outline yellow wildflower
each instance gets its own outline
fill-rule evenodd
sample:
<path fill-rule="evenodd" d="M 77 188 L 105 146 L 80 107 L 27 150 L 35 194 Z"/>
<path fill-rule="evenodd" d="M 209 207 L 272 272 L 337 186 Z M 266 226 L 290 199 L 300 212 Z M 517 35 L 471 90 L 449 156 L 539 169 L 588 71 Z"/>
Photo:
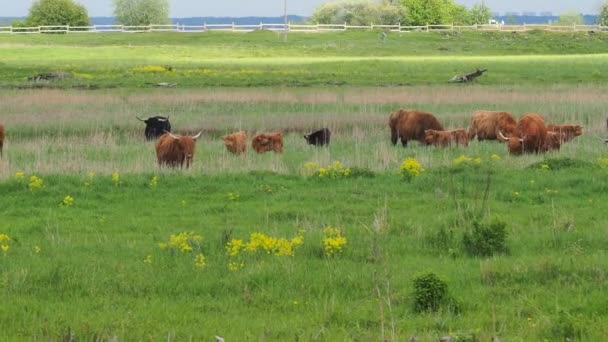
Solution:
<path fill-rule="evenodd" d="M 6 243 L 11 241 L 11 238 L 6 234 L 0 234 L 0 243 Z"/>
<path fill-rule="evenodd" d="M 7 253 L 10 247 L 8 246 L 10 245 L 6 245 L 2 244 L 4 245 L 0 245 L 0 247 L 5 254 Z"/>
<path fill-rule="evenodd" d="M 15 178 L 19 181 L 21 181 L 24 177 L 24 172 L 16 172 L 15 174 Z"/>
<path fill-rule="evenodd" d="M 28 185 L 29 188 L 32 192 L 42 188 L 43 186 L 43 180 L 40 178 L 34 175 L 33 174 L 30 178 L 30 182 Z"/>
<path fill-rule="evenodd" d="M 324 230 L 324 235 L 322 241 L 324 253 L 326 256 L 331 257 L 341 254 L 343 250 L 343 246 L 347 245 L 347 239 L 343 236 L 340 228 L 330 227 L 326 227 Z"/>
<path fill-rule="evenodd" d="M 158 182 L 158 178 L 157 176 L 153 176 L 150 181 L 149 185 L 151 186 L 149 187 L 155 188 L 157 186 Z"/>
<path fill-rule="evenodd" d="M 112 177 L 112 181 L 115 186 L 119 186 L 121 182 L 120 179 L 120 174 L 118 172 L 114 172 L 111 177 Z"/>
<path fill-rule="evenodd" d="M 490 158 L 492 159 L 490 160 L 496 161 L 501 160 L 501 157 L 500 156 L 496 154 L 492 154 Z"/>
<path fill-rule="evenodd" d="M 206 260 L 205 256 L 201 253 L 200 253 L 196 255 L 195 260 L 195 266 L 201 268 L 205 268 L 206 266 Z"/>
<path fill-rule="evenodd" d="M 34 252 L 35 254 L 39 254 L 41 253 L 41 249 L 37 244 L 34 248 Z"/>
<path fill-rule="evenodd" d="M 152 255 L 147 255 L 144 260 L 144 263 L 148 264 L 152 264 L 153 260 L 153 259 Z"/>
<path fill-rule="evenodd" d="M 63 200 L 62 204 L 69 207 L 70 205 L 71 207 L 74 203 L 74 200 L 72 196 L 68 195 L 63 199 Z"/>
<path fill-rule="evenodd" d="M 402 163 L 400 167 L 400 173 L 403 178 L 404 179 L 409 181 L 418 176 L 425 171 L 424 170 L 419 162 L 415 158 L 407 157 Z"/>

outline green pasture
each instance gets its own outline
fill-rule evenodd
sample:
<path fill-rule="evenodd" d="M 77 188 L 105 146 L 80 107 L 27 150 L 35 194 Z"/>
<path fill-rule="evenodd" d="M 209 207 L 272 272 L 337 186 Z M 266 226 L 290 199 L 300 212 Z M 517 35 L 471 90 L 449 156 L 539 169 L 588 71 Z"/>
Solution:
<path fill-rule="evenodd" d="M 422 32 L 390 33 L 387 41 L 383 44 L 377 31 L 314 34 L 292 33 L 285 43 L 283 35 L 271 32 L 235 33 L 208 33 L 94 34 L 0 36 L 0 86 L 7 88 L 17 87 L 136 88 L 149 88 L 160 82 L 177 83 L 178 87 L 192 88 L 212 86 L 248 87 L 265 86 L 334 86 L 338 85 L 381 86 L 444 84 L 455 75 L 473 71 L 477 68 L 489 69 L 488 73 L 476 81 L 481 84 L 510 85 L 558 83 L 602 83 L 608 73 L 606 34 L 530 32 L 526 33 L 496 32 Z M 27 82 L 27 78 L 45 72 L 65 71 L 73 77 L 61 81 L 46 83 Z"/>
<path fill-rule="evenodd" d="M 497 335 L 503 341 L 602 341 L 608 338 L 607 260 L 608 218 L 605 214 L 608 190 L 608 151 L 602 140 L 607 137 L 607 35 L 602 33 L 524 33 L 462 32 L 389 34 L 386 43 L 381 43 L 378 30 L 316 34 L 290 34 L 287 41 L 277 33 L 107 34 L 0 36 L 0 122 L 5 128 L 4 156 L 0 161 L 0 331 L 1 341 L 41 340 L 114 341 L 148 340 L 209 341 L 217 334 L 229 341 L 404 341 L 415 335 L 428 342 L 450 334 L 457 341 L 486 341 Z M 434 113 L 446 129 L 467 128 L 473 111 L 480 109 L 509 111 L 518 117 L 530 111 L 542 114 L 548 123 L 584 125 L 584 134 L 555 151 L 540 155 L 510 156 L 501 143 L 472 141 L 468 147 L 432 148 L 413 142 L 406 148 L 389 144 L 388 113 L 399 108 L 416 108 Z M 175 134 L 202 133 L 191 168 L 176 170 L 157 167 L 153 142 L 144 141 L 144 126 L 135 116 L 169 115 Z M 249 134 L 279 131 L 285 134 L 284 154 L 228 154 L 220 136 L 239 130 Z M 415 312 L 413 281 L 418 274 L 435 272 L 448 286 L 450 301 L 435 312 Z M 304 240 L 291 257 L 260 251 L 227 255 L 226 244 L 236 238 L 247 242 L 253 232 L 288 241 L 299 236 Z M 475 257 L 463 236 L 491 223 L 506 224 L 505 252 Z M 323 243 L 326 227 L 339 228 L 346 240 L 341 253 L 327 257 Z M 332 143 L 323 149 L 307 145 L 301 135 L 322 126 L 332 129 Z M 203 237 L 190 251 L 160 247 L 184 231 Z M 490 71 L 470 85 L 445 84 L 450 77 L 480 67 Z M 400 174 L 403 161 L 413 157 L 425 171 L 407 182 Z M 26 77 L 49 71 L 64 71 L 72 76 L 60 81 L 30 82 Z M 338 162 L 350 170 L 347 177 L 319 176 L 320 170 Z M 176 88 L 152 89 L 157 82 L 178 83 Z"/>
<path fill-rule="evenodd" d="M 119 184 L 107 175 L 44 176 L 42 189 L 28 188 L 30 173 L 1 182 L 3 215 L 0 231 L 13 239 L 0 259 L 2 278 L 2 340 L 58 339 L 70 330 L 77 340 L 107 340 L 117 336 L 120 340 L 163 339 L 169 334 L 176 340 L 210 340 L 215 335 L 238 341 L 319 340 L 376 340 L 383 334 L 390 340 L 403 340 L 415 335 L 431 342 L 447 334 L 484 340 L 496 335 L 509 340 L 601 340 L 606 337 L 606 228 L 606 169 L 583 163 L 567 167 L 565 163 L 548 161 L 549 170 L 538 165 L 525 170 L 503 169 L 509 162 L 485 160 L 481 166 L 430 168 L 411 182 L 404 182 L 396 172 L 334 179 L 253 172 L 236 176 L 211 176 L 149 172 L 137 175 L 119 174 Z M 302 233 L 305 242 L 292 256 L 242 255 L 243 268 L 231 272 L 224 244 L 234 238 L 246 240 L 253 231 L 288 239 Z M 488 258 L 468 257 L 461 249 L 461 236 L 477 219 L 507 222 L 509 253 Z M 418 314 L 413 311 L 412 278 L 422 272 L 435 272 L 446 280 L 460 311 Z M 202 242 L 193 253 L 160 249 L 159 244 L 168 240 L 170 235 L 191 231 L 203 236 Z M 347 240 L 342 254 L 324 258 L 321 242 L 325 226 L 341 227 Z M 203 252 L 207 263 L 203 269 L 194 265 L 194 255 Z M 71 207 L 61 203 L 68 194 L 74 199 Z M 483 198 L 489 184 L 487 203 Z"/>

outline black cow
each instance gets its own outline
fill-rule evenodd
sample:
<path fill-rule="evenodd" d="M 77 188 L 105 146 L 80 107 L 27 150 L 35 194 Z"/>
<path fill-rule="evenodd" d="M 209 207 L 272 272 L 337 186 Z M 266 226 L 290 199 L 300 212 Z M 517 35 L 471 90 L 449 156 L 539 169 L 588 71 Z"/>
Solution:
<path fill-rule="evenodd" d="M 169 117 L 157 116 L 151 117 L 145 120 L 143 120 L 137 116 L 135 117 L 146 124 L 145 132 L 145 136 L 147 140 L 152 140 L 156 139 L 162 135 L 166 132 L 171 132 L 171 125 L 169 121 Z"/>
<path fill-rule="evenodd" d="M 316 131 L 308 134 L 304 136 L 308 144 L 318 146 L 329 145 L 330 142 L 331 132 L 328 128 L 323 128 L 321 129 Z"/>

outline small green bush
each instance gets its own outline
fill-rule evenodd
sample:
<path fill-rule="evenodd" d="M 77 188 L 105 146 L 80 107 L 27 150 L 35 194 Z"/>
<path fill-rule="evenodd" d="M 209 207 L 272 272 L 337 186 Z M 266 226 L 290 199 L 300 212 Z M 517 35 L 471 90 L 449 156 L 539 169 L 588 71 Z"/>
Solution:
<path fill-rule="evenodd" d="M 435 312 L 444 304 L 448 302 L 448 286 L 446 282 L 438 277 L 436 274 L 431 272 L 418 275 L 413 279 L 414 295 L 415 302 L 414 305 L 414 309 L 417 313 L 428 311 Z"/>
<path fill-rule="evenodd" d="M 505 253 L 509 251 L 506 245 L 506 239 L 508 234 L 506 230 L 506 223 L 502 221 L 496 221 L 496 220 L 488 224 L 485 224 L 478 221 L 474 221 L 472 231 L 464 233 L 462 241 L 465 252 L 471 256 L 491 256 L 497 253 Z"/>

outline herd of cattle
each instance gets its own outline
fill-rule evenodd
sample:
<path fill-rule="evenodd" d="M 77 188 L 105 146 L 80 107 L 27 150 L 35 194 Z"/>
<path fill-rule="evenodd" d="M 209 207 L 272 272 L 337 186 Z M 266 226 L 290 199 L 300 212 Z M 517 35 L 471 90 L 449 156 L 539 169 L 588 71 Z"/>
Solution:
<path fill-rule="evenodd" d="M 560 149 L 561 145 L 584 133 L 581 125 L 545 125 L 544 117 L 535 113 L 524 114 L 518 121 L 510 113 L 483 110 L 473 113 L 469 129 L 445 130 L 436 117 L 431 113 L 410 109 L 401 109 L 390 113 L 389 125 L 391 132 L 391 142 L 395 145 L 399 139 L 405 148 L 409 140 L 416 140 L 423 144 L 444 147 L 455 145 L 468 146 L 469 141 L 475 137 L 479 140 L 496 140 L 507 143 L 509 152 L 516 155 L 524 153 L 538 153 Z M 180 136 L 172 134 L 168 117 L 156 116 L 146 120 L 138 119 L 146 123 L 145 136 L 150 140 L 158 138 L 156 145 L 156 152 L 159 165 L 178 166 L 189 166 L 193 158 L 196 139 L 200 137 L 201 132 L 194 136 Z M 259 153 L 271 151 L 283 153 L 283 133 L 263 133 L 254 136 L 251 142 L 252 148 Z M 240 131 L 221 137 L 228 151 L 235 154 L 246 153 L 248 138 L 246 132 Z M 303 136 L 309 145 L 324 146 L 330 144 L 331 132 L 327 127 Z"/>
<path fill-rule="evenodd" d="M 391 132 L 391 141 L 394 146 L 400 140 L 403 146 L 407 146 L 408 141 L 415 140 L 423 144 L 444 147 L 456 145 L 468 146 L 469 141 L 477 137 L 478 140 L 496 140 L 507 143 L 509 153 L 517 155 L 524 153 L 539 153 L 560 149 L 561 145 L 584 133 L 581 125 L 546 125 L 542 115 L 534 113 L 526 113 L 518 121 L 509 113 L 505 112 L 480 110 L 473 113 L 469 129 L 445 130 L 438 120 L 433 114 L 413 109 L 398 109 L 389 115 L 389 125 Z M 189 167 L 193 160 L 196 140 L 201 136 L 202 132 L 192 136 L 176 135 L 172 133 L 169 117 L 155 116 L 144 120 L 136 117 L 146 124 L 145 135 L 147 140 L 158 139 L 155 146 L 158 164 L 174 167 Z M 283 134 L 279 132 L 256 134 L 250 144 L 257 153 L 272 152 L 283 153 Z M 241 154 L 246 152 L 248 138 L 246 132 L 240 131 L 222 137 L 227 150 L 232 153 Z M 308 144 L 318 146 L 330 145 L 331 131 L 326 127 L 303 136 Z M 0 123 L 0 159 L 2 155 L 4 139 L 4 128 Z"/>
<path fill-rule="evenodd" d="M 433 114 L 415 110 L 405 110 L 401 109 L 390 113 L 389 124 L 391 131 L 391 140 L 394 145 L 399 139 L 405 147 L 410 140 L 416 140 L 424 144 L 446 147 L 452 145 L 459 145 L 468 146 L 468 142 L 476 137 L 479 141 L 484 140 L 497 140 L 507 143 L 509 153 L 517 155 L 524 153 L 539 153 L 554 150 L 559 150 L 562 144 L 571 140 L 583 133 L 583 127 L 579 125 L 546 125 L 542 115 L 534 113 L 528 113 L 524 115 L 517 121 L 510 113 L 504 112 L 479 110 L 473 113 L 469 129 L 445 130 Z"/>

